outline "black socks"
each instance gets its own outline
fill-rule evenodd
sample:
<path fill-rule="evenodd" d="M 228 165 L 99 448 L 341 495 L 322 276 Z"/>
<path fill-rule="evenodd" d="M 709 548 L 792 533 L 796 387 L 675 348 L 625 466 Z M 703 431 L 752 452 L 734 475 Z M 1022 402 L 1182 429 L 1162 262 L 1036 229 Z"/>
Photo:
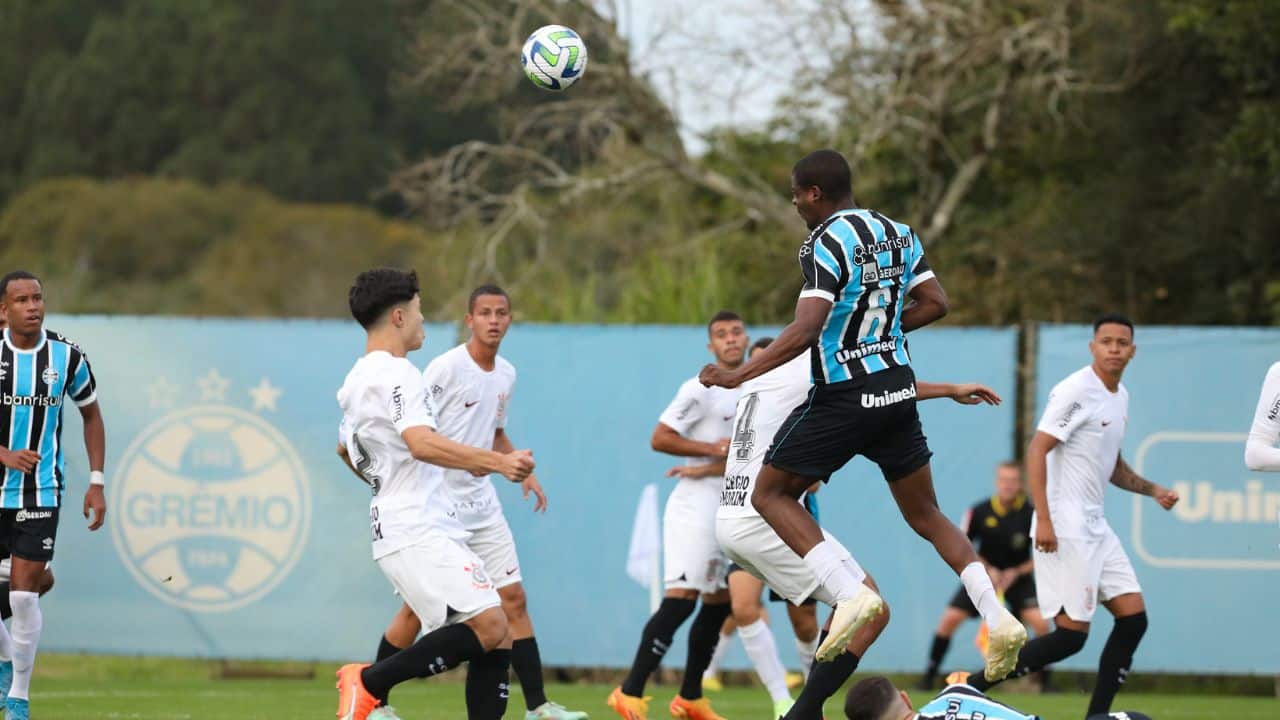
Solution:
<path fill-rule="evenodd" d="M 528 710 L 532 711 L 547 702 L 545 691 L 540 655 L 535 637 L 531 637 L 514 641 L 511 650 L 511 665 L 520 683 Z"/>
<path fill-rule="evenodd" d="M 1148 623 L 1146 613 L 1141 612 L 1134 615 L 1117 618 L 1102 652 L 1094 691 L 1092 695 L 1087 714 L 1092 715 L 1109 713 L 1115 696 L 1124 682 L 1129 671 L 1135 651 L 1147 628 Z"/>
<path fill-rule="evenodd" d="M 703 604 L 692 625 L 689 632 L 686 666 L 680 692 L 680 696 L 687 700 L 696 700 L 702 697 L 702 676 L 709 665 L 719 639 L 721 627 L 732 610 L 728 602 L 719 604 Z"/>
<path fill-rule="evenodd" d="M 663 657 L 669 648 L 676 630 L 694 611 L 697 601 L 690 599 L 664 598 L 661 604 L 644 628 L 641 641 L 629 673 L 621 687 L 624 694 L 641 698 L 648 678 L 659 665 Z"/>

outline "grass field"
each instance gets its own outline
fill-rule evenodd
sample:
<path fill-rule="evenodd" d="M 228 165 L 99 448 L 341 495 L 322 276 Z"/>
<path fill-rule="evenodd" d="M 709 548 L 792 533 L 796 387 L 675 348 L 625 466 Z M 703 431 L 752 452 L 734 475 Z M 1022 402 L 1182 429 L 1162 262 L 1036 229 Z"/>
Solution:
<path fill-rule="evenodd" d="M 39 720 L 312 720 L 331 717 L 337 701 L 332 676 L 325 673 L 309 679 L 218 679 L 213 663 L 149 658 L 108 658 L 65 655 L 39 656 L 33 686 L 32 713 Z M 1269 720 L 1280 717 L 1280 700 L 1256 697 L 1122 693 L 1116 709 L 1142 710 L 1156 720 Z M 394 691 L 392 701 L 404 720 L 464 720 L 463 685 L 446 679 L 413 682 Z M 997 695 L 1002 701 L 1050 720 L 1080 720 L 1087 704 L 1087 697 L 1075 691 L 1049 695 L 1017 694 Z M 729 720 L 769 720 L 770 704 L 760 688 L 730 688 L 710 696 L 716 709 Z M 616 718 L 603 703 L 610 687 L 606 685 L 549 685 L 548 696 L 567 706 L 589 712 L 597 720 Z M 652 687 L 651 719 L 662 720 L 669 717 L 665 707 L 676 687 Z M 524 706 L 517 685 L 513 690 L 507 718 L 522 718 Z M 826 715 L 833 720 L 842 715 L 834 698 Z M 911 694 L 915 700 L 926 700 L 920 692 Z"/>

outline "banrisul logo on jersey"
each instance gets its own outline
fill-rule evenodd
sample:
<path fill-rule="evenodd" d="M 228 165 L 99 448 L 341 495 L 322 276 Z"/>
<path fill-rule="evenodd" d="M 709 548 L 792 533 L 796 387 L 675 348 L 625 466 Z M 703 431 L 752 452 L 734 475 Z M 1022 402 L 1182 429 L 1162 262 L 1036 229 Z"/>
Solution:
<path fill-rule="evenodd" d="M 125 451 L 113 482 L 112 507 L 117 508 L 112 528 L 115 547 L 136 580 L 152 594 L 173 605 L 199 613 L 238 609 L 263 597 L 290 574 L 304 547 L 310 524 L 310 493 L 304 466 L 288 440 L 263 417 L 274 410 L 283 392 L 264 378 L 244 395 L 252 412 L 227 403 L 231 382 L 213 370 L 196 380 L 201 404 L 169 411 L 138 434 Z M 171 407 L 178 394 L 176 384 L 159 377 L 147 391 L 151 407 L 161 412 Z"/>

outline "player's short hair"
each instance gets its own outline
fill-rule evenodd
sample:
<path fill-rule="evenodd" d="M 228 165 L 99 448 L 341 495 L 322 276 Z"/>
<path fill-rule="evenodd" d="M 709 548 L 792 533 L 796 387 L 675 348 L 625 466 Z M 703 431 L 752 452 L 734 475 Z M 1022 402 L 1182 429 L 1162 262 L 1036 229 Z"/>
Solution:
<path fill-rule="evenodd" d="M 1119 313 L 1107 313 L 1097 317 L 1093 323 L 1093 331 L 1095 335 L 1099 328 L 1105 324 L 1117 324 L 1125 326 L 1130 329 L 1131 337 L 1135 335 L 1134 325 L 1128 317 Z"/>
<path fill-rule="evenodd" d="M 30 272 L 23 270 L 14 270 L 0 277 L 0 301 L 7 297 L 7 288 L 11 281 L 27 279 L 35 281 L 42 284 L 39 278 Z"/>
<path fill-rule="evenodd" d="M 804 156 L 794 165 L 792 173 L 797 187 L 818 187 L 826 198 L 836 200 L 851 196 L 852 192 L 851 170 L 847 161 L 839 152 L 829 149 L 821 149 Z"/>
<path fill-rule="evenodd" d="M 400 303 L 408 302 L 420 292 L 418 278 L 414 270 L 407 271 L 393 268 L 378 268 L 359 273 L 349 291 L 348 302 L 352 317 L 366 330 L 375 325 L 389 309 Z"/>
<path fill-rule="evenodd" d="M 752 344 L 750 350 L 753 354 L 757 350 L 762 350 L 768 347 L 774 340 L 774 338 L 770 336 L 766 336 L 759 339 Z"/>
<path fill-rule="evenodd" d="M 885 676 L 874 676 L 862 680 L 851 687 L 846 696 L 845 707 L 845 715 L 850 720 L 880 720 L 885 713 L 892 708 L 898 697 L 898 691 Z"/>
<path fill-rule="evenodd" d="M 1012 468 L 1021 472 L 1022 466 L 1020 462 L 1014 459 L 1008 459 L 999 463 L 997 467 L 1000 468 L 1006 468 L 1004 467 Z"/>
<path fill-rule="evenodd" d="M 511 301 L 509 296 L 505 290 L 498 286 L 493 284 L 485 284 L 474 289 L 469 296 L 468 305 L 468 313 L 473 311 L 475 302 L 482 296 L 488 295 L 499 296 L 506 298 L 509 306 Z"/>
<path fill-rule="evenodd" d="M 734 321 L 743 322 L 742 317 L 735 312 L 728 310 L 720 310 L 712 316 L 707 325 L 709 335 L 714 324 L 721 322 Z"/>

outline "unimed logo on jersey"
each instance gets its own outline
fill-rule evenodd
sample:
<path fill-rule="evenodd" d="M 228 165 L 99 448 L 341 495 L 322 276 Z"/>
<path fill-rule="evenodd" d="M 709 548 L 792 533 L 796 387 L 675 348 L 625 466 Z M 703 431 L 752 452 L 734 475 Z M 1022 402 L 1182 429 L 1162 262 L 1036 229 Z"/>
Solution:
<path fill-rule="evenodd" d="M 287 438 L 259 415 L 224 404 L 205 404 L 169 412 L 138 433 L 125 452 L 112 485 L 116 521 L 112 524 L 114 545 L 135 579 L 152 594 L 172 605 L 199 612 L 228 611 L 253 603 L 279 584 L 293 569 L 305 544 L 310 522 L 310 492 L 303 464 Z M 249 392 L 255 409 L 272 411 L 281 392 L 266 380 Z M 229 381 L 214 372 L 200 382 L 204 401 L 223 401 Z M 210 394 L 206 382 L 211 378 L 217 379 Z"/>

